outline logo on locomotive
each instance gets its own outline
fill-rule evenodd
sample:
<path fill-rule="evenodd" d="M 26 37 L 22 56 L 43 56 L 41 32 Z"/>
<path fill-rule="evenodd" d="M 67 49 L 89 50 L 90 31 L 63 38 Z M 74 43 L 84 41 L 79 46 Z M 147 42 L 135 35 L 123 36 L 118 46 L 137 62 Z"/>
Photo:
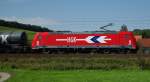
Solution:
<path fill-rule="evenodd" d="M 79 39 L 75 37 L 68 37 L 64 39 L 56 39 L 56 41 L 65 41 L 69 43 L 74 43 L 78 41 L 86 41 L 88 43 L 108 43 L 105 41 L 111 40 L 111 38 L 107 38 L 107 36 L 89 36 L 83 39 Z"/>

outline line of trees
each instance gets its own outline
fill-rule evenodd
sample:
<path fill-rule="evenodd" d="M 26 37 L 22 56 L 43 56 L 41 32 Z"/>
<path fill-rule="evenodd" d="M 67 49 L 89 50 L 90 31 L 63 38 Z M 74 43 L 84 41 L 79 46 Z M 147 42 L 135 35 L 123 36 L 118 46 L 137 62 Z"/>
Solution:
<path fill-rule="evenodd" d="M 143 38 L 150 38 L 150 29 L 142 29 L 144 30 L 140 29 L 136 29 L 132 31 L 134 32 L 133 33 L 136 35 L 142 35 Z"/>
<path fill-rule="evenodd" d="M 48 28 L 35 25 L 28 24 L 24 24 L 16 22 L 17 21 L 7 21 L 0 19 L 0 26 L 4 26 L 14 28 L 22 29 L 36 32 L 52 32 L 53 30 L 48 29 Z"/>

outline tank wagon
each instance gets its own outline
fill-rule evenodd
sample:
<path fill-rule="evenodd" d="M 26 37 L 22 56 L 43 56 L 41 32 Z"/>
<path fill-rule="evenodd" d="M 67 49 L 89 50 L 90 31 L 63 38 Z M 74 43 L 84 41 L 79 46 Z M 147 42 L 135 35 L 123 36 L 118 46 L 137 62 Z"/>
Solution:
<path fill-rule="evenodd" d="M 134 52 L 136 49 L 136 41 L 132 32 L 125 31 L 113 32 L 106 32 L 103 31 L 99 32 L 89 32 L 91 33 L 85 32 L 78 33 L 68 32 L 67 33 L 61 32 L 40 32 L 36 33 L 34 39 L 33 37 L 32 45 L 32 49 L 35 50 L 42 51 L 50 53 L 53 52 L 92 52 L 109 53 L 115 52 L 120 53 L 125 53 Z"/>
<path fill-rule="evenodd" d="M 23 52 L 23 51 L 27 45 L 27 36 L 25 32 L 0 32 L 0 52 Z"/>

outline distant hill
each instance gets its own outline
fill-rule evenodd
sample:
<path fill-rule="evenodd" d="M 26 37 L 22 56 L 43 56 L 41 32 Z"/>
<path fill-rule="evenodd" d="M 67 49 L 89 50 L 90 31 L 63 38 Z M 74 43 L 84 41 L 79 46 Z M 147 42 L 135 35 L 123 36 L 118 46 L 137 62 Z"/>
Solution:
<path fill-rule="evenodd" d="M 17 23 L 19 22 L 13 21 L 7 21 L 0 19 L 0 26 L 4 26 L 7 27 L 20 29 L 32 31 L 37 32 L 52 32 L 53 30 L 48 29 L 48 28 L 35 25 L 27 24 Z"/>

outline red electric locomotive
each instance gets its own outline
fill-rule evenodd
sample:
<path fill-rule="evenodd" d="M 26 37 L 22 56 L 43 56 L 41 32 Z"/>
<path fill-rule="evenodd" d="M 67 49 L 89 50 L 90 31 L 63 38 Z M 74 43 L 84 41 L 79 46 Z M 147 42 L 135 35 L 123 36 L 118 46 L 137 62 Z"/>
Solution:
<path fill-rule="evenodd" d="M 121 52 L 125 53 L 136 50 L 136 42 L 132 32 L 125 31 L 115 32 L 106 32 L 102 31 L 104 32 L 95 32 L 87 33 L 89 32 L 75 33 L 70 32 L 72 33 L 66 32 L 68 33 L 60 32 L 40 32 L 36 33 L 36 34 L 32 42 L 32 49 L 37 50 L 43 50 L 48 52 L 59 51 L 68 51 L 66 52 L 73 51 L 77 52 L 80 51 L 86 51 L 84 52 L 92 51 L 106 53 L 116 52 L 123 53 Z"/>

